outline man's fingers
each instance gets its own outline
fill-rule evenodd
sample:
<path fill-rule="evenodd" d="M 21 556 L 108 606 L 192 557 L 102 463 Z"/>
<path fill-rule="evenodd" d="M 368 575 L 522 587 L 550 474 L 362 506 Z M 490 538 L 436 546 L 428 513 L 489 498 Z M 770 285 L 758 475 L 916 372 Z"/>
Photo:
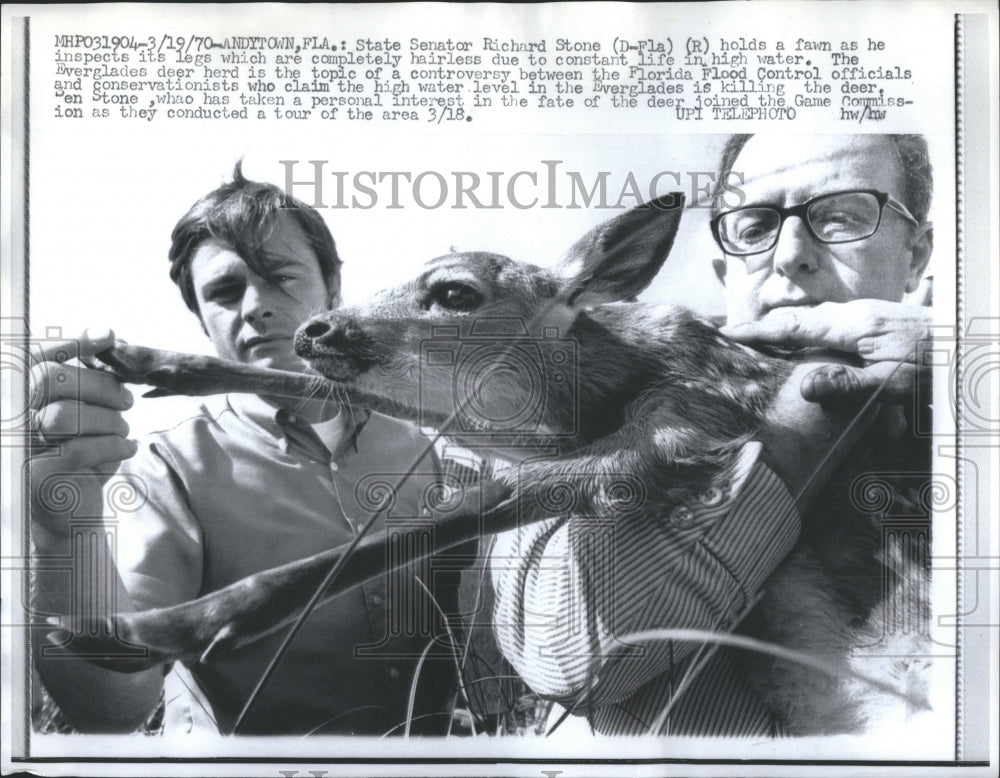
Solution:
<path fill-rule="evenodd" d="M 917 342 L 922 339 L 928 337 L 927 328 L 921 326 L 915 331 L 904 327 L 880 333 L 866 335 L 859 338 L 857 345 L 857 352 L 867 360 L 874 362 L 896 361 L 903 360 L 914 362 L 918 359 Z"/>
<path fill-rule="evenodd" d="M 112 374 L 83 367 L 78 364 L 62 364 L 52 361 L 34 365 L 31 371 L 30 406 L 37 409 L 45 405 L 62 400 L 72 400 L 118 410 L 126 410 L 133 405 L 133 395 Z"/>
<path fill-rule="evenodd" d="M 88 471 L 98 475 L 115 473 L 120 462 L 134 456 L 138 449 L 138 443 L 127 438 L 114 435 L 78 437 L 59 443 L 59 456 L 55 458 L 40 458 L 32 464 L 33 479 L 41 480 L 45 470 L 55 467 L 61 473 L 71 472 L 76 469 Z"/>
<path fill-rule="evenodd" d="M 725 335 L 741 342 L 779 345 L 791 348 L 808 348 L 812 347 L 827 348 L 850 352 L 856 352 L 858 333 L 850 330 L 847 322 L 830 317 L 827 303 L 814 308 L 802 307 L 790 307 L 775 309 L 759 320 L 724 326 L 720 329 Z"/>
<path fill-rule="evenodd" d="M 93 328 L 84 331 L 79 337 L 62 340 L 44 341 L 35 341 L 31 347 L 31 353 L 35 362 L 63 362 L 83 356 L 91 356 L 113 346 L 115 342 L 115 334 L 108 328 Z"/>
<path fill-rule="evenodd" d="M 842 364 L 826 365 L 806 374 L 801 385 L 801 392 L 804 399 L 826 405 L 853 404 L 864 401 L 880 390 L 879 402 L 891 404 L 907 404 L 913 402 L 918 380 L 930 380 L 929 371 L 921 371 L 915 365 L 905 362 L 878 362 L 865 367 L 854 367 Z"/>
<path fill-rule="evenodd" d="M 42 440 L 49 443 L 77 436 L 113 436 L 126 437 L 129 432 L 128 424 L 117 411 L 99 406 L 83 404 L 73 400 L 61 400 L 46 405 L 39 410 L 33 412 L 33 432 Z"/>
<path fill-rule="evenodd" d="M 812 307 L 775 308 L 758 321 L 742 323 L 721 328 L 724 334 L 741 342 L 777 345 L 792 348 L 825 348 L 859 355 L 870 361 L 915 360 L 916 343 L 930 335 L 930 309 L 888 301 L 864 299 L 841 303 L 825 303 Z"/>

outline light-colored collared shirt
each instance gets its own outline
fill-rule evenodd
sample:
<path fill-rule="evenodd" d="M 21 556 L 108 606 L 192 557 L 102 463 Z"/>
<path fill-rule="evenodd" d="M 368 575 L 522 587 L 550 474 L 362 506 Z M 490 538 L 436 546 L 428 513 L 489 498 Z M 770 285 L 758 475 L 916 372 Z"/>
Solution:
<path fill-rule="evenodd" d="M 372 532 L 388 527 L 398 540 L 397 549 L 416 547 L 427 540 L 429 519 L 424 500 L 441 474 L 439 459 L 415 426 L 373 413 L 358 422 L 348 412 L 317 428 L 253 395 L 212 398 L 198 414 L 150 438 L 146 446 L 118 472 L 135 483 L 143 496 L 134 506 L 109 508 L 117 536 L 117 564 L 138 609 L 164 607 L 188 601 L 253 574 L 349 542 L 400 475 L 414 468 L 415 473 L 397 493 L 387 517 L 378 518 Z M 410 687 L 419 657 L 439 629 L 439 615 L 413 577 L 419 574 L 446 612 L 456 613 L 457 587 L 427 560 L 354 588 L 313 612 L 241 729 L 241 733 L 327 733 L 382 734 L 404 724 Z M 229 729 L 283 637 L 283 630 L 204 665 L 190 667 L 225 733 Z M 454 667 L 446 646 L 423 664 L 418 692 L 413 731 L 443 732 L 455 688 Z"/>

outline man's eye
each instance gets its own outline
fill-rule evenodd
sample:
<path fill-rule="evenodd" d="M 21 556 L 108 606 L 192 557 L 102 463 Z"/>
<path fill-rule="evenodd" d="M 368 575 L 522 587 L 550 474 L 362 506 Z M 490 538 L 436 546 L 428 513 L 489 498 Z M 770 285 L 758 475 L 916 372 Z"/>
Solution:
<path fill-rule="evenodd" d="M 846 236 L 850 236 L 868 231 L 872 225 L 866 214 L 843 209 L 825 211 L 823 213 L 811 215 L 812 227 L 824 238 L 836 238 Z"/>
<path fill-rule="evenodd" d="M 740 230 L 739 235 L 740 238 L 746 240 L 755 238 L 769 231 L 764 228 L 760 223 L 754 223 L 746 226 Z"/>
<path fill-rule="evenodd" d="M 211 288 L 205 295 L 205 299 L 212 302 L 221 303 L 229 302 L 237 299 L 240 295 L 241 291 L 239 287 L 235 285 L 225 285 Z"/>
<path fill-rule="evenodd" d="M 846 224 L 855 223 L 859 220 L 857 215 L 846 211 L 828 211 L 815 216 L 814 220 L 822 224 Z"/>
<path fill-rule="evenodd" d="M 472 286 L 457 282 L 448 282 L 439 284 L 431 288 L 424 306 L 429 308 L 435 305 L 448 310 L 464 312 L 473 310 L 481 304 L 483 299 L 482 295 Z"/>
<path fill-rule="evenodd" d="M 773 225 L 769 222 L 757 220 L 747 220 L 744 224 L 740 225 L 737 236 L 740 241 L 748 243 L 753 243 L 768 237 L 773 230 Z"/>

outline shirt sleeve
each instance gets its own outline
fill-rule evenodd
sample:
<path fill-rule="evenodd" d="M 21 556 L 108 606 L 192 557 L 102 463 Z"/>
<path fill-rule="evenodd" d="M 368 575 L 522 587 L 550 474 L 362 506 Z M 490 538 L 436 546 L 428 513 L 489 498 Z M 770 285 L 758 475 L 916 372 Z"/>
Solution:
<path fill-rule="evenodd" d="M 201 590 L 203 563 L 202 532 L 199 524 L 191 512 L 180 476 L 171 464 L 169 452 L 156 440 L 142 447 L 135 457 L 124 462 L 105 488 L 105 520 L 113 537 L 117 568 L 137 610 L 167 607 L 196 598 Z"/>
<path fill-rule="evenodd" d="M 552 518 L 499 535 L 490 560 L 495 594 L 494 627 L 502 652 L 537 694 L 569 703 L 591 682 L 590 705 L 615 703 L 692 653 L 699 644 L 662 639 L 638 642 L 628 639 L 629 634 L 660 629 L 696 629 L 728 632 L 769 575 L 794 546 L 800 530 L 799 514 L 786 487 L 760 460 L 761 444 L 747 443 L 732 467 L 693 503 L 676 507 L 669 515 L 640 515 L 609 525 L 578 516 Z"/>

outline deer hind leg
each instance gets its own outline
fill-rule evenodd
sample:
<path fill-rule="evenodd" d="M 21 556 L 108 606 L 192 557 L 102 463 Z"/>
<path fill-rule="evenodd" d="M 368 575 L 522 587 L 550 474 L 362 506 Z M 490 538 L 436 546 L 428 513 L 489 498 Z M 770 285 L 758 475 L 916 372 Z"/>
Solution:
<path fill-rule="evenodd" d="M 168 608 L 112 615 L 99 624 L 68 624 L 48 635 L 51 643 L 64 644 L 66 649 L 96 664 L 121 672 L 134 672 L 174 661 L 205 662 L 282 628 L 300 615 L 335 564 L 343 565 L 335 581 L 329 583 L 320 602 L 387 572 L 386 532 L 372 532 L 354 545 L 346 544 L 295 562 L 257 573 L 193 601 Z M 434 516 L 434 551 L 441 551 L 479 537 L 483 533 L 498 532 L 515 527 L 517 515 L 508 499 L 509 491 L 500 484 L 489 483 L 468 490 L 446 513 Z"/>
<path fill-rule="evenodd" d="M 910 715 L 927 708 L 929 638 L 926 631 L 928 609 L 926 572 L 919 565 L 907 565 L 886 596 L 861 620 L 837 596 L 835 583 L 806 544 L 801 542 L 765 584 L 765 596 L 746 626 L 754 636 L 825 660 L 834 672 L 832 676 L 804 666 L 753 655 L 743 656 L 749 682 L 794 735 L 861 732 L 891 722 L 903 726 Z M 896 691 L 877 687 L 863 678 L 876 679 Z M 884 569 L 876 558 L 872 559 L 873 569 Z"/>
<path fill-rule="evenodd" d="M 847 683 L 853 633 L 850 616 L 834 594 L 822 566 L 806 545 L 801 542 L 766 582 L 764 597 L 744 627 L 754 637 L 825 660 L 838 674 L 831 675 L 806 666 L 756 654 L 746 654 L 741 657 L 750 685 L 790 732 L 795 735 L 826 734 L 859 731 L 862 721 Z"/>

